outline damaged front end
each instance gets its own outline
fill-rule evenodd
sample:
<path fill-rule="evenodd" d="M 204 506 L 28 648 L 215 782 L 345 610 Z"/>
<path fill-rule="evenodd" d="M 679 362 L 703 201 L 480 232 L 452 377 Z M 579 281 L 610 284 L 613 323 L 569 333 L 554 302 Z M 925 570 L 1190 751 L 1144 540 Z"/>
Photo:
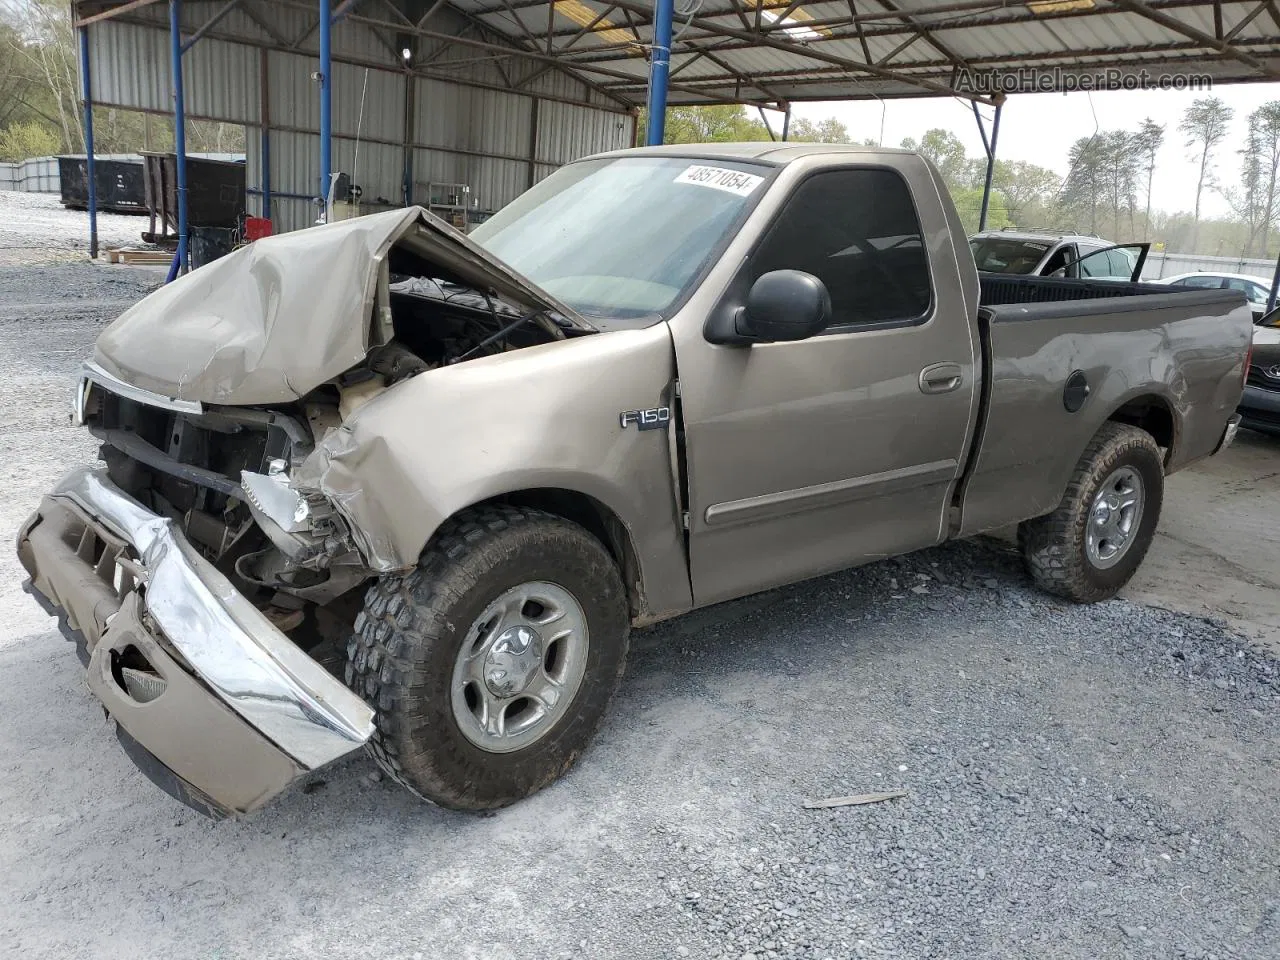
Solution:
<path fill-rule="evenodd" d="M 367 580 L 393 566 L 328 497 L 299 481 L 309 457 L 361 407 L 401 382 L 442 366 L 591 332 L 591 328 L 421 210 L 410 209 L 257 242 L 156 292 L 105 330 L 78 383 L 74 418 L 101 441 L 101 464 L 69 472 L 19 532 L 17 553 L 31 578 L 29 589 L 80 645 L 88 662 L 90 686 L 114 719 L 130 752 L 171 794 L 208 814 L 246 813 L 260 806 L 298 777 L 363 745 L 373 732 L 373 711 L 340 681 L 345 649 Z"/>

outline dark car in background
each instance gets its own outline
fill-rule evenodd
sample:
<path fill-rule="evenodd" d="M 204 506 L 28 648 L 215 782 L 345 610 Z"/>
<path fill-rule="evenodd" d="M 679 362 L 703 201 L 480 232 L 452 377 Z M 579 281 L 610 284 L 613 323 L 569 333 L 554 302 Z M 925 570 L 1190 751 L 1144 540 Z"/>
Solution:
<path fill-rule="evenodd" d="M 1280 308 L 1267 314 L 1258 321 L 1253 334 L 1251 362 L 1242 398 L 1238 407 L 1243 426 L 1274 436 L 1280 436 Z"/>

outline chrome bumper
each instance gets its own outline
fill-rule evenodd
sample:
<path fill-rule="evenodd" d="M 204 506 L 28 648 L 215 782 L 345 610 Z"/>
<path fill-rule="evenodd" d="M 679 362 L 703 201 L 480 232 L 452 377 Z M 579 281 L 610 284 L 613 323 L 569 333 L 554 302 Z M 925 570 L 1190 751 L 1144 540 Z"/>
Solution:
<path fill-rule="evenodd" d="M 85 467 L 65 476 L 19 533 L 18 553 L 32 578 L 32 586 L 83 638 L 90 652 L 89 685 L 130 736 L 221 809 L 239 812 L 261 805 L 295 777 L 363 746 L 373 732 L 371 708 L 295 645 L 193 548 L 170 520 L 150 512 L 116 487 L 102 469 Z M 128 645 L 139 651 L 168 684 L 155 700 L 139 703 L 113 677 L 113 658 Z"/>
<path fill-rule="evenodd" d="M 1225 428 L 1222 436 L 1218 445 L 1213 452 L 1213 454 L 1219 453 L 1226 449 L 1234 442 L 1242 421 L 1242 415 L 1238 413 L 1231 415 Z"/>

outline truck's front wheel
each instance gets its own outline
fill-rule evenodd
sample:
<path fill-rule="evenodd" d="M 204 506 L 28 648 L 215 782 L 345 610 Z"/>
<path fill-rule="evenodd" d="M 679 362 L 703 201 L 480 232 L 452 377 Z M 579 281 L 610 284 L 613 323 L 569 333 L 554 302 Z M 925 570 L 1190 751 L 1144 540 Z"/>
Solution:
<path fill-rule="evenodd" d="M 1160 450 L 1151 435 L 1135 427 L 1109 421 L 1100 429 L 1079 460 L 1060 505 L 1052 514 L 1022 523 L 1017 534 L 1026 565 L 1037 585 L 1047 591 L 1083 604 L 1111 598 L 1127 583 L 1143 560 L 1153 538 L 1162 505 L 1164 472 Z"/>
<path fill-rule="evenodd" d="M 542 788 L 567 771 L 594 735 L 623 671 L 628 642 L 629 612 L 618 569 L 604 546 L 583 528 L 545 512 L 493 505 L 462 513 L 443 527 L 409 576 L 383 578 L 370 589 L 348 650 L 347 683 L 376 709 L 376 730 L 369 749 L 386 772 L 424 798 L 454 809 L 485 809 L 506 806 Z"/>

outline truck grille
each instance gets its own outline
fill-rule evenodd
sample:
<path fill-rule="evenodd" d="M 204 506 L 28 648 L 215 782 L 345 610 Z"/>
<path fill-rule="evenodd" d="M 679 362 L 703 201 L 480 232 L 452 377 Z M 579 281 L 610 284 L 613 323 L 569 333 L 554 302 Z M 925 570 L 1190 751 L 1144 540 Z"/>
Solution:
<path fill-rule="evenodd" d="M 1246 381 L 1248 385 L 1271 391 L 1280 391 L 1280 362 L 1273 360 L 1265 362 L 1256 362 L 1250 367 Z"/>

